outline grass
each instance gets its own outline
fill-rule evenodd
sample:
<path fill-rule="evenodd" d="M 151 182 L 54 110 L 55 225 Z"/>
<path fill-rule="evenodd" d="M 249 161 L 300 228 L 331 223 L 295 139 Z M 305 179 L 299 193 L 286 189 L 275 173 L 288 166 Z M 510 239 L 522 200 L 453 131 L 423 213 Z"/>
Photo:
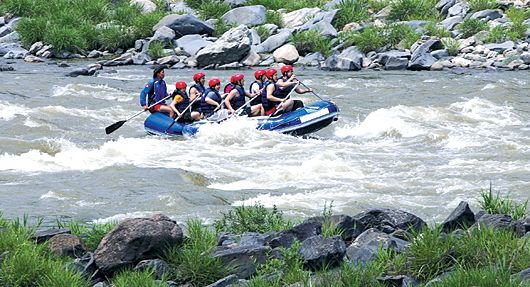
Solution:
<path fill-rule="evenodd" d="M 331 55 L 332 49 L 332 43 L 327 37 L 320 35 L 320 32 L 316 30 L 307 30 L 305 31 L 296 33 L 291 36 L 290 40 L 295 47 L 301 55 L 306 55 L 313 52 L 319 52 L 325 56 Z"/>
<path fill-rule="evenodd" d="M 342 32 L 339 39 L 346 46 L 356 45 L 361 51 L 366 52 L 374 51 L 387 45 L 394 48 L 403 48 L 408 49 L 422 36 L 412 29 L 409 25 L 396 23 L 393 23 L 382 28 L 374 27 L 369 27 L 359 32 Z"/>
<path fill-rule="evenodd" d="M 324 208 L 322 214 L 323 218 L 323 222 L 322 226 L 321 235 L 326 238 L 329 238 L 337 235 L 342 236 L 344 232 L 345 231 L 338 227 L 336 222 L 332 219 L 333 213 L 332 207 L 333 202 L 330 202 L 329 207 L 328 206 L 326 202 L 325 201 Z"/>
<path fill-rule="evenodd" d="M 217 0 L 185 0 L 186 5 L 191 8 L 198 12 L 200 18 L 204 20 L 211 19 L 217 19 L 230 10 L 231 10 L 231 6 L 227 3 L 223 1 Z"/>
<path fill-rule="evenodd" d="M 235 27 L 235 24 L 228 24 L 221 19 L 219 17 L 214 23 L 214 27 L 215 31 L 214 36 L 219 37 L 221 36 L 232 28 Z"/>
<path fill-rule="evenodd" d="M 481 31 L 487 30 L 489 28 L 488 27 L 487 23 L 479 19 L 475 19 L 467 18 L 462 23 L 457 26 L 461 33 L 463 38 L 466 38 L 474 35 Z"/>
<path fill-rule="evenodd" d="M 451 32 L 446 28 L 443 26 L 439 26 L 432 22 L 429 23 L 423 27 L 424 33 L 427 35 L 436 37 L 442 39 L 442 38 L 451 37 Z"/>
<path fill-rule="evenodd" d="M 422 20 L 428 20 L 436 22 L 440 19 L 440 15 L 435 6 L 438 2 L 435 0 L 397 0 L 390 4 L 390 12 L 387 18 L 392 21 L 399 21 Z"/>
<path fill-rule="evenodd" d="M 523 22 L 530 17 L 530 9 L 527 9 L 510 7 L 506 12 L 506 15 L 512 22 L 508 29 L 507 34 L 508 38 L 515 41 L 515 40 L 524 39 L 526 32 L 530 25 L 525 25 Z"/>
<path fill-rule="evenodd" d="M 130 270 L 125 270 L 117 274 L 112 280 L 112 287 L 127 287 L 131 286 L 154 287 L 163 287 L 170 286 L 163 280 L 156 282 L 155 273 L 153 269 L 148 269 L 139 272 Z"/>
<path fill-rule="evenodd" d="M 339 9 L 337 12 L 333 22 L 335 27 L 340 30 L 347 24 L 353 22 L 363 22 L 369 19 L 370 15 L 368 10 L 369 6 L 367 0 L 342 0 L 339 4 L 334 7 L 334 9 Z"/>
<path fill-rule="evenodd" d="M 148 51 L 148 55 L 153 59 L 157 59 L 162 57 L 165 55 L 164 50 L 164 43 L 156 41 L 150 43 Z"/>
<path fill-rule="evenodd" d="M 517 220 L 521 219 L 525 217 L 528 203 L 528 199 L 522 203 L 517 203 L 510 199 L 509 195 L 502 197 L 498 191 L 494 196 L 493 192 L 491 182 L 490 185 L 489 190 L 483 191 L 481 193 L 481 197 L 482 197 L 479 201 L 480 205 L 487 213 L 494 214 L 501 214 L 510 215 L 513 219 Z"/>
<path fill-rule="evenodd" d="M 67 222 L 57 221 L 56 224 L 58 228 L 69 228 L 72 234 L 79 236 L 83 241 L 87 250 L 94 252 L 96 248 L 97 248 L 103 237 L 111 231 L 117 224 L 117 222 L 113 222 L 102 224 L 95 224 L 91 225 L 79 222 L 79 221 L 72 220 Z"/>
<path fill-rule="evenodd" d="M 449 55 L 451 56 L 455 56 L 458 54 L 460 47 L 460 46 L 459 42 L 455 39 L 447 37 L 446 38 L 442 38 L 441 41 L 444 47 L 448 52 Z"/>
<path fill-rule="evenodd" d="M 264 26 L 259 26 L 254 28 L 259 36 L 262 42 L 266 40 L 271 34 L 270 30 L 268 29 Z"/>
<path fill-rule="evenodd" d="M 496 0 L 467 0 L 467 4 L 468 3 L 471 10 L 475 12 L 490 9 L 495 9 L 499 8 L 499 5 Z"/>
<path fill-rule="evenodd" d="M 222 213 L 220 218 L 214 222 L 214 226 L 217 232 L 228 232 L 234 234 L 241 234 L 247 232 L 254 232 L 265 233 L 271 231 L 280 231 L 288 229 L 294 226 L 292 222 L 283 218 L 283 213 L 274 206 L 269 212 L 262 204 L 258 203 L 253 206 L 238 206 L 226 213 Z"/>
<path fill-rule="evenodd" d="M 484 268 L 477 268 L 468 270 L 464 269 L 458 269 L 438 283 L 431 284 L 432 287 L 451 287 L 455 286 L 464 287 L 472 287 L 476 286 L 487 287 L 521 287 L 526 285 L 521 282 L 521 279 L 516 277 L 512 277 L 509 271 L 505 269 L 496 267 L 488 267 Z"/>
<path fill-rule="evenodd" d="M 245 2 L 245 6 L 257 5 L 261 5 L 265 6 L 269 10 L 275 10 L 284 9 L 288 12 L 308 7 L 318 7 L 322 8 L 327 2 L 326 0 L 250 0 Z"/>
<path fill-rule="evenodd" d="M 274 24 L 280 28 L 284 27 L 283 18 L 281 13 L 277 11 L 269 10 L 267 10 L 266 13 L 266 22 L 272 24 Z"/>
<path fill-rule="evenodd" d="M 498 26 L 496 26 L 490 29 L 486 42 L 491 43 L 498 43 L 502 42 L 506 40 L 508 36 L 506 32 L 506 28 L 500 25 Z"/>

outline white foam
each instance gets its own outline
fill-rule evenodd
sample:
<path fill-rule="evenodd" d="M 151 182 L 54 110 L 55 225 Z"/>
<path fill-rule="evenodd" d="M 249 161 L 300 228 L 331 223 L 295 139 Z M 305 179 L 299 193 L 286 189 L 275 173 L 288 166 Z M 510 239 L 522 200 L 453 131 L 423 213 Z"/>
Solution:
<path fill-rule="evenodd" d="M 22 105 L 14 104 L 8 102 L 0 101 L 0 119 L 8 121 L 13 119 L 14 118 L 18 115 L 26 116 L 31 113 L 30 109 Z"/>
<path fill-rule="evenodd" d="M 131 101 L 134 97 L 134 95 L 128 94 L 115 88 L 110 87 L 106 85 L 75 84 L 69 84 L 64 86 L 54 86 L 52 93 L 52 97 L 72 97 L 72 96 L 76 97 L 85 98 L 89 97 L 111 101 L 126 102 Z"/>
<path fill-rule="evenodd" d="M 146 218 L 151 217 L 155 214 L 159 213 L 161 212 L 147 211 L 138 211 L 134 212 L 131 212 L 119 214 L 114 215 L 109 217 L 97 219 L 92 221 L 91 223 L 96 224 L 103 224 L 116 222 L 120 222 L 127 219 L 136 218 Z"/>
<path fill-rule="evenodd" d="M 480 122 L 485 125 L 489 123 L 500 126 L 517 125 L 522 124 L 521 119 L 513 111 L 513 107 L 509 106 L 499 106 L 492 102 L 481 98 L 475 97 L 463 102 L 458 102 L 451 105 L 449 109 L 458 113 L 468 119 Z"/>
<path fill-rule="evenodd" d="M 485 90 L 492 89 L 496 88 L 496 85 L 491 83 L 489 83 L 485 85 L 481 90 Z"/>
<path fill-rule="evenodd" d="M 40 196 L 40 199 L 55 199 L 61 201 L 65 201 L 71 199 L 69 198 L 61 195 L 55 192 L 51 191 L 48 192 Z"/>

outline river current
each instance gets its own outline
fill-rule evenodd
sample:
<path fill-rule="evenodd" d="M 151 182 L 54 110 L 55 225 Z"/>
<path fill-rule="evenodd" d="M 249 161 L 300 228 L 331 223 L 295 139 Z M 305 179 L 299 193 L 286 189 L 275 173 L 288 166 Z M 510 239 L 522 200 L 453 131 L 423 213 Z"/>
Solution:
<path fill-rule="evenodd" d="M 294 73 L 322 97 L 331 99 L 339 106 L 341 113 L 338 121 L 309 137 L 303 138 L 256 130 L 246 119 L 231 120 L 202 130 L 193 138 L 170 139 L 147 135 L 143 129 L 144 114 L 138 116 L 110 135 L 105 134 L 105 127 L 139 112 L 138 94 L 153 73 L 148 66 L 130 66 L 104 69 L 96 77 L 64 77 L 69 70 L 88 63 L 73 63 L 71 68 L 60 68 L 52 64 L 25 64 L 17 62 L 14 66 L 16 71 L 0 73 L 0 209 L 7 218 L 27 214 L 49 220 L 66 217 L 92 222 L 100 222 L 163 213 L 179 221 L 194 216 L 210 222 L 232 206 L 259 202 L 267 207 L 275 205 L 288 216 L 307 216 L 321 213 L 326 203 L 333 202 L 333 212 L 352 215 L 372 207 L 397 208 L 417 214 L 429 223 L 440 222 L 464 199 L 477 211 L 480 192 L 490 188 L 516 200 L 527 200 L 530 195 L 530 73 L 526 71 L 485 73 L 419 72 L 328 72 L 298 68 Z M 173 91 L 175 80 L 189 81 L 195 70 L 165 70 L 169 93 Z M 206 71 L 207 79 L 218 75 L 224 83 L 234 71 Z M 317 99 L 310 93 L 294 97 L 308 103 Z M 254 70 L 243 70 L 248 87 Z"/>

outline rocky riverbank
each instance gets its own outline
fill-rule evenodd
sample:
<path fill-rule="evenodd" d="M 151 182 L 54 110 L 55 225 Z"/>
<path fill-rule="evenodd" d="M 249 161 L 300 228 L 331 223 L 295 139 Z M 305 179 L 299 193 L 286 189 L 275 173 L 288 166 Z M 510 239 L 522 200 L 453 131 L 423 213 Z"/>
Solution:
<path fill-rule="evenodd" d="M 153 36 L 136 40 L 133 47 L 128 49 L 81 51 L 73 53 L 66 50 L 56 51 L 53 46 L 39 41 L 27 47 L 21 44 L 16 24 L 22 19 L 9 14 L 0 18 L 0 55 L 5 59 L 20 59 L 32 63 L 56 59 L 89 58 L 96 62 L 86 68 L 70 72 L 70 76 L 91 75 L 104 67 L 122 65 L 145 65 L 160 64 L 173 68 L 230 69 L 281 64 L 293 64 L 301 66 L 311 66 L 326 70 L 356 71 L 361 70 L 442 70 L 456 67 L 491 70 L 528 70 L 530 63 L 529 40 L 530 10 L 527 2 L 494 2 L 483 0 L 496 9 L 480 9 L 479 5 L 461 0 L 440 0 L 435 6 L 435 20 L 418 20 L 396 21 L 399 6 L 389 4 L 380 10 L 370 8 L 366 12 L 366 19 L 360 22 L 350 22 L 339 28 L 338 22 L 348 2 L 332 1 L 320 7 L 308 7 L 288 12 L 284 10 L 272 11 L 261 5 L 245 5 L 244 1 L 230 2 L 231 8 L 219 19 L 202 20 L 196 17 L 197 13 L 183 2 L 165 2 L 165 14 L 152 29 Z M 146 14 L 156 8 L 156 4 L 148 0 L 137 1 Z M 218 37 L 213 35 L 220 32 L 219 20 L 231 28 Z M 276 24 L 269 23 L 271 13 L 277 15 Z M 422 18 L 412 15 L 407 18 Z M 10 69 L 4 65 L 1 70 Z"/>

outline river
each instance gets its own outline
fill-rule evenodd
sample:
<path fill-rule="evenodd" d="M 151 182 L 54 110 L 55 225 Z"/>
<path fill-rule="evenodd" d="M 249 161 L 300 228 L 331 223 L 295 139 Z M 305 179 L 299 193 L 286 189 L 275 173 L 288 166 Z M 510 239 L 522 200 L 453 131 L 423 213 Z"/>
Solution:
<path fill-rule="evenodd" d="M 144 114 L 138 116 L 110 135 L 104 134 L 105 127 L 139 112 L 138 95 L 152 72 L 148 66 L 107 67 L 96 76 L 71 78 L 63 76 L 73 68 L 85 66 L 87 62 L 73 63 L 71 68 L 61 68 L 53 64 L 24 64 L 16 61 L 14 72 L 0 72 L 0 209 L 7 218 L 26 214 L 51 220 L 69 218 L 91 222 L 100 222 L 163 213 L 179 221 L 194 216 L 210 222 L 232 206 L 259 202 L 267 207 L 275 205 L 288 216 L 307 216 L 321 213 L 325 203 L 333 202 L 333 212 L 352 215 L 372 207 L 398 208 L 419 215 L 429 223 L 440 222 L 464 199 L 478 212 L 480 192 L 492 185 L 493 189 L 516 200 L 527 200 L 530 194 L 530 73 L 526 71 L 485 73 L 419 72 L 327 72 L 310 69 L 295 68 L 295 73 L 322 97 L 331 99 L 339 106 L 341 113 L 338 121 L 307 138 L 295 137 L 255 129 L 244 119 L 234 120 L 203 130 L 194 138 L 168 139 L 147 135 L 143 129 Z M 166 70 L 166 82 L 171 93 L 177 80 L 190 81 L 195 70 Z M 233 71 L 206 71 L 207 79 L 217 75 L 225 82 Z M 295 97 L 308 103 L 317 99 L 309 93 Z M 248 87 L 254 70 L 243 70 Z"/>

